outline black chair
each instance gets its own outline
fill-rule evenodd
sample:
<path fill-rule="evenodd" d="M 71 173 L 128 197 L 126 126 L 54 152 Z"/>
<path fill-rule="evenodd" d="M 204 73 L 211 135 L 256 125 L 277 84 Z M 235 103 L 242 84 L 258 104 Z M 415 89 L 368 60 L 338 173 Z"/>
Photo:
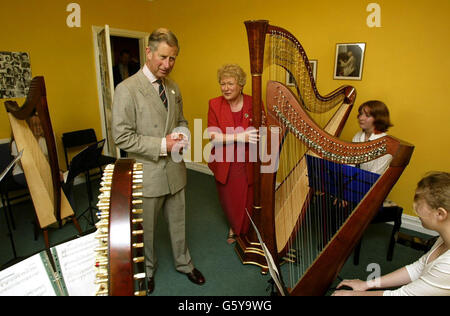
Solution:
<path fill-rule="evenodd" d="M 393 228 L 391 233 L 390 240 L 388 248 L 387 260 L 392 262 L 393 256 L 394 247 L 397 241 L 400 228 L 401 227 L 402 219 L 403 208 L 398 206 L 391 206 L 389 207 L 382 207 L 372 221 L 371 224 L 381 223 L 394 222 Z M 354 264 L 357 265 L 359 264 L 360 248 L 361 248 L 362 238 L 357 245 L 354 250 Z"/>
<path fill-rule="evenodd" d="M 93 144 L 98 141 L 94 129 L 86 129 L 63 133 L 62 137 L 62 141 L 64 149 L 65 159 L 67 170 L 69 170 L 70 162 L 68 156 L 69 150 L 78 148 L 79 149 Z M 101 167 L 106 165 L 115 163 L 116 158 L 100 154 L 98 161 L 98 165 L 93 167 L 94 168 L 98 167 L 100 170 L 100 175 L 102 171 Z"/>
<path fill-rule="evenodd" d="M 0 184 L 0 193 L 3 207 L 6 207 L 5 216 L 9 215 L 10 221 L 13 229 L 15 230 L 16 228 L 11 206 L 13 201 L 29 197 L 29 193 L 24 174 L 13 175 L 12 168 L 6 175 L 3 180 Z M 10 146 L 9 142 L 4 144 L 0 144 L 0 169 L 1 171 L 7 167 L 14 159 L 14 158 L 11 154 Z"/>

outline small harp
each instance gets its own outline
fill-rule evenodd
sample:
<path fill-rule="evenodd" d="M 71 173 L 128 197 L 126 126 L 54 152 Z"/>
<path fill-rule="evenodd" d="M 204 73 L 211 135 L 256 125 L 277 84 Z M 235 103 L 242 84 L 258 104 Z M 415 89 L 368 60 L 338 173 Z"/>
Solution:
<path fill-rule="evenodd" d="M 143 221 L 142 215 L 143 211 L 141 207 L 142 200 L 138 199 L 142 196 L 142 179 L 143 175 L 142 164 L 137 163 L 132 159 L 119 159 L 115 164 L 106 166 L 102 179 L 98 206 L 99 210 L 97 215 L 99 219 L 96 225 L 97 229 L 96 237 L 99 242 L 99 246 L 96 250 L 96 282 L 98 286 L 96 296 L 145 296 L 144 284 L 145 277 L 143 231 L 142 225 Z"/>
<path fill-rule="evenodd" d="M 266 91 L 266 100 L 267 114 L 264 123 L 268 130 L 267 148 L 272 148 L 271 142 L 278 141 L 277 154 L 278 170 L 259 174 L 259 197 L 255 196 L 255 208 L 254 212 L 263 240 L 277 263 L 283 279 L 291 295 L 323 295 L 334 280 L 357 242 L 409 162 L 414 146 L 390 136 L 383 137 L 370 142 L 360 143 L 345 142 L 337 138 L 341 124 L 348 115 L 348 107 L 341 119 L 334 120 L 340 111 L 333 115 L 332 119 L 322 126 L 316 121 L 314 108 L 305 105 L 306 98 L 303 93 L 297 94 L 280 82 L 268 80 Z M 331 195 L 332 190 L 322 187 L 312 187 L 311 179 L 324 179 L 330 176 L 324 168 L 307 168 L 307 161 L 318 161 L 319 167 L 329 162 L 335 165 L 338 174 L 344 165 L 356 165 L 377 159 L 385 155 L 393 156 L 386 171 L 377 178 L 367 191 L 354 204 L 340 207 L 340 195 Z M 252 40 L 271 30 L 278 34 L 284 31 L 277 27 L 270 27 L 266 21 L 246 22 L 248 31 L 251 55 L 258 42 Z M 354 102 L 348 100 L 348 87 L 340 90 L 345 104 Z M 261 86 L 261 76 L 254 76 L 252 80 Z M 338 178 L 336 185 L 341 187 L 343 176 Z M 255 91 L 261 99 L 261 91 L 258 86 Z M 319 105 L 318 112 L 326 108 Z"/>
<path fill-rule="evenodd" d="M 245 21 L 249 45 L 252 80 L 253 114 L 254 127 L 258 129 L 262 126 L 268 126 L 265 117 L 261 115 L 262 111 L 262 81 L 268 76 L 284 82 L 287 72 L 294 80 L 296 94 L 303 108 L 318 121 L 321 121 L 321 127 L 331 135 L 339 136 L 351 111 L 356 95 L 356 91 L 352 86 L 344 85 L 324 96 L 319 93 L 314 80 L 312 70 L 306 53 L 299 41 L 289 32 L 279 27 L 270 25 L 267 20 Z M 238 237 L 236 245 L 236 250 L 243 263 L 255 264 L 263 268 L 263 273 L 267 273 L 267 267 L 263 252 L 254 232 L 251 228 L 247 235 Z M 260 158 L 254 165 L 254 208 L 252 216 L 253 220 L 263 233 L 267 226 L 261 224 L 267 220 L 261 211 L 261 178 L 260 173 L 261 167 Z M 295 163 L 294 174 L 305 184 L 307 179 L 306 172 L 306 161 L 301 159 Z M 288 239 L 288 233 L 284 233 L 285 236 L 277 238 Z M 307 199 L 304 193 L 300 199 Z M 266 225 L 276 225 L 275 221 Z M 285 173 L 293 172 L 286 169 Z M 281 212 L 278 216 L 285 216 Z"/>
<path fill-rule="evenodd" d="M 62 192 L 58 159 L 53 131 L 48 109 L 45 84 L 43 76 L 37 76 L 31 81 L 30 88 L 25 102 L 21 108 L 15 101 L 6 101 L 5 106 L 11 126 L 18 151 L 24 150 L 21 162 L 33 202 L 39 227 L 44 230 L 44 236 L 47 249 L 49 249 L 49 244 L 47 227 L 57 222 L 61 225 L 61 220 L 68 217 L 72 218 L 75 225 L 81 234 L 81 229 L 78 224 L 73 211 L 66 197 Z M 48 161 L 39 146 L 38 142 L 35 138 L 26 121 L 36 113 L 38 115 L 43 132 L 48 153 Z"/>

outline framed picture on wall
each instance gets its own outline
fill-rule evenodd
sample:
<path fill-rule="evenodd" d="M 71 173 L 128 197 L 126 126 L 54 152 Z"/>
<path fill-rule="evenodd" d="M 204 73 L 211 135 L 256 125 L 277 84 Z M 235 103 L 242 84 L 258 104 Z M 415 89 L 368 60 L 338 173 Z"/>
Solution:
<path fill-rule="evenodd" d="M 334 79 L 361 80 L 362 76 L 363 69 L 363 65 L 366 43 L 344 43 L 342 44 L 337 44 L 336 47 L 335 65 L 334 72 Z"/>
<path fill-rule="evenodd" d="M 294 76 L 288 71 L 286 71 L 286 85 L 289 86 L 295 86 L 296 84 L 296 82 Z"/>
<path fill-rule="evenodd" d="M 311 67 L 314 80 L 315 82 L 317 79 L 317 60 L 309 60 L 310 66 Z M 295 86 L 295 79 L 293 75 L 290 72 L 286 71 L 286 85 L 289 86 Z"/>

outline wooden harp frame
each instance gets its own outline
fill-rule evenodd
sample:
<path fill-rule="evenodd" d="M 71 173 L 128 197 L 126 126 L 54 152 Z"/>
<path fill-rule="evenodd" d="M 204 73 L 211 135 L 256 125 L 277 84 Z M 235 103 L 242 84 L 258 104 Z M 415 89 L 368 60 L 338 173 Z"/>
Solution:
<path fill-rule="evenodd" d="M 349 116 L 356 98 L 356 91 L 354 87 L 347 85 L 342 86 L 325 96 L 323 96 L 319 93 L 315 83 L 309 61 L 305 51 L 298 40 L 288 31 L 282 28 L 270 25 L 267 20 L 244 21 L 247 32 L 252 80 L 253 125 L 257 130 L 262 126 L 268 126 L 262 116 L 263 111 L 262 90 L 262 78 L 264 66 L 264 55 L 266 39 L 267 35 L 274 34 L 293 42 L 302 59 L 298 61 L 304 63 L 307 70 L 308 79 L 311 83 L 311 88 L 316 99 L 320 102 L 333 102 L 333 100 L 343 100 L 343 103 L 326 125 L 325 130 L 332 135 L 339 136 Z M 241 261 L 245 264 L 254 264 L 261 267 L 263 274 L 267 273 L 268 269 L 262 248 L 252 227 L 246 235 L 237 237 L 236 247 L 235 249 Z M 273 245 L 270 249 L 274 257 L 275 242 L 271 234 L 275 229 L 275 227 L 268 227 L 275 223 L 262 225 L 262 223 L 267 221 L 267 215 L 263 215 L 261 200 L 261 187 L 265 185 L 261 183 L 261 161 L 258 153 L 258 158 L 254 165 L 254 204 L 252 218 L 256 225 L 260 229 L 263 236 L 265 236 L 265 242 Z M 282 67 L 289 72 L 286 66 L 280 65 Z"/>
<path fill-rule="evenodd" d="M 143 288 L 142 280 L 145 280 L 143 248 L 144 248 L 143 238 L 142 217 L 143 211 L 140 207 L 143 201 L 139 199 L 142 195 L 142 179 L 143 175 L 142 164 L 137 164 L 134 159 L 118 159 L 115 164 L 106 166 L 102 179 L 98 207 L 100 211 L 98 215 L 100 220 L 97 224 L 97 233 L 96 237 L 99 241 L 99 246 L 96 250 L 97 254 L 96 259 L 96 282 L 99 286 L 96 293 L 97 296 L 145 296 L 146 292 Z"/>
<path fill-rule="evenodd" d="M 281 131 L 272 136 L 280 138 L 279 143 L 283 145 L 283 139 L 289 132 L 293 134 L 309 148 L 309 153 L 324 159 L 343 164 L 358 164 L 370 161 L 387 154 L 391 155 L 392 159 L 388 168 L 379 178 L 349 216 L 311 265 L 305 272 L 295 287 L 289 290 L 291 295 L 323 295 L 334 280 L 372 219 L 376 214 L 391 190 L 408 164 L 415 146 L 391 136 L 386 136 L 369 142 L 355 143 L 343 141 L 321 129 L 317 125 L 303 110 L 298 99 L 289 88 L 278 82 L 268 82 L 267 98 L 274 101 L 268 103 L 267 125 L 280 127 Z M 274 221 L 276 173 L 266 173 L 261 175 L 262 197 L 262 217 L 271 224 L 265 225 L 263 239 L 266 238 L 266 244 L 279 263 L 288 249 L 286 245 L 277 243 Z M 299 214 L 300 220 L 304 215 L 307 203 L 305 203 Z M 293 228 L 291 233 L 292 237 L 297 231 Z"/>
<path fill-rule="evenodd" d="M 31 81 L 30 88 L 25 103 L 21 107 L 14 101 L 6 101 L 5 106 L 16 140 L 16 144 L 19 151 L 22 147 L 24 150 L 22 161 L 26 159 L 33 165 L 27 169 L 24 165 L 24 171 L 33 201 L 35 208 L 37 221 L 44 232 L 46 247 L 49 248 L 48 233 L 46 227 L 57 222 L 61 228 L 63 218 L 71 217 L 79 233 L 83 233 L 74 215 L 74 213 L 62 190 L 59 165 L 54 134 L 48 108 L 46 90 L 44 77 L 38 76 Z M 38 146 L 25 120 L 36 114 L 38 115 L 43 131 L 48 153 L 48 163 L 41 152 L 32 152 Z M 18 139 L 18 135 L 21 139 L 20 145 Z M 33 170 L 31 175 L 26 174 Z M 32 156 L 36 153 L 38 157 Z"/>
<path fill-rule="evenodd" d="M 321 96 L 317 91 L 306 54 L 294 36 L 280 27 L 272 26 L 265 20 L 245 21 L 249 44 L 252 79 L 252 90 L 255 128 L 265 125 L 268 129 L 267 148 L 272 148 L 271 139 L 278 138 L 279 154 L 286 136 L 291 133 L 306 146 L 308 153 L 329 160 L 343 164 L 357 164 L 375 159 L 383 155 L 390 154 L 393 158 L 387 170 L 380 177 L 363 199 L 355 208 L 336 233 L 293 287 L 289 289 L 290 295 L 323 295 L 337 275 L 357 242 L 409 162 L 414 146 L 390 136 L 366 143 L 350 143 L 337 139 L 349 115 L 356 96 L 355 88 L 348 86 L 342 86 L 326 96 Z M 339 98 L 344 103 L 322 130 L 305 110 L 304 100 L 283 84 L 278 82 L 268 82 L 266 102 L 267 113 L 264 122 L 261 118 L 262 98 L 262 77 L 266 34 L 275 34 L 292 41 L 299 50 L 307 71 L 315 97 L 320 103 Z M 285 240 L 279 241 L 275 216 L 276 190 L 276 173 L 260 173 L 261 162 L 255 163 L 254 211 L 252 216 L 266 245 L 275 261 L 279 265 L 288 248 Z M 243 263 L 257 264 L 266 270 L 265 259 L 253 232 L 249 231 L 248 235 L 237 238 L 236 249 Z M 303 156 L 297 165 L 304 169 L 299 172 L 303 181 L 301 189 L 305 194 L 295 220 L 302 221 L 308 204 L 308 180 L 305 161 L 302 167 Z M 289 231 L 284 234 L 283 239 L 291 238 L 296 232 L 295 222 Z M 272 128 L 278 132 L 271 135 Z"/>

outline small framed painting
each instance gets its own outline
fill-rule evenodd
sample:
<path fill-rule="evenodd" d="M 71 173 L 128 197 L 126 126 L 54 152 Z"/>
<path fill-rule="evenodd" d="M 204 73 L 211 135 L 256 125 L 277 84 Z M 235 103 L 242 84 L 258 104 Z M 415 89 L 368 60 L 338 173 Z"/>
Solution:
<path fill-rule="evenodd" d="M 365 50 L 366 43 L 346 43 L 344 44 L 337 44 L 336 47 L 335 65 L 334 72 L 334 79 L 361 80 L 362 76 Z"/>
<path fill-rule="evenodd" d="M 317 78 L 317 65 L 318 61 L 316 60 L 309 60 L 309 62 L 312 72 L 313 77 L 315 82 L 316 82 Z M 296 85 L 296 81 L 293 75 L 288 71 L 286 71 L 286 85 L 289 86 L 294 86 Z"/>

